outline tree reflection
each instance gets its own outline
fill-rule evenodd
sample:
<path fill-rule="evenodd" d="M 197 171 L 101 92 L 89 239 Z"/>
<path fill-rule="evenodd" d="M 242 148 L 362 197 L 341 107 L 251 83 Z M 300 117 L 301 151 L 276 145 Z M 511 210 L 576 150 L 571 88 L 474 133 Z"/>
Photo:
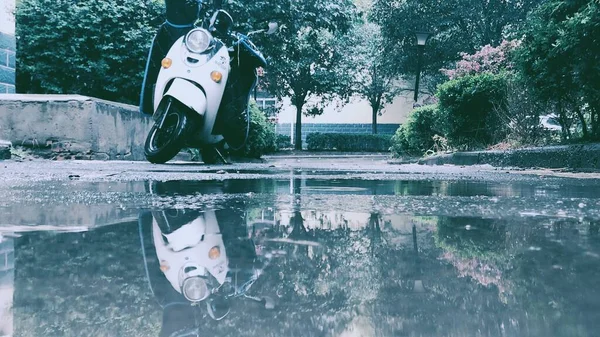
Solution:
<path fill-rule="evenodd" d="M 236 203 L 223 210 L 220 225 L 236 224 L 243 238 L 247 230 L 264 252 L 277 252 L 280 257 L 266 268 L 252 289 L 255 294 L 273 294 L 279 304 L 274 311 L 257 310 L 255 303 L 237 302 L 228 316 L 218 323 L 202 315 L 194 316 L 193 323 L 201 335 L 220 336 L 488 336 L 595 336 L 600 320 L 600 289 L 596 286 L 600 279 L 598 233 L 599 222 L 591 220 L 535 218 L 510 219 L 445 218 L 389 215 L 376 210 L 365 214 L 322 212 L 301 208 L 302 183 L 293 181 L 294 203 L 283 210 L 254 211 L 249 223 L 247 205 Z M 164 309 L 155 304 L 154 295 L 148 288 L 136 225 L 106 227 L 86 233 L 55 235 L 33 233 L 15 240 L 18 260 L 15 277 L 15 336 L 62 336 L 99 335 L 98 331 L 117 336 L 159 336 Z M 163 316 L 170 322 L 192 321 L 185 313 L 174 312 Z"/>
<path fill-rule="evenodd" d="M 600 221 L 596 221 L 592 220 L 589 224 L 589 230 L 590 236 L 594 238 L 598 237 L 600 226 Z"/>

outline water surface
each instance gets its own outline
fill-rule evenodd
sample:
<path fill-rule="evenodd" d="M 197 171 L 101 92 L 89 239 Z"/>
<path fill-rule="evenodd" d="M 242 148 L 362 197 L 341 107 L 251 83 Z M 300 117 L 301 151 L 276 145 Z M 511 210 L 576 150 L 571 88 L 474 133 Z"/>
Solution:
<path fill-rule="evenodd" d="M 490 336 L 596 336 L 600 328 L 600 217 L 597 212 L 600 196 L 597 187 L 557 181 L 544 184 L 453 181 L 377 181 L 305 179 L 297 175 L 287 179 L 237 180 L 210 182 L 57 183 L 48 185 L 43 192 L 63 199 L 45 208 L 34 203 L 34 194 L 3 206 L 0 230 L 0 335 L 17 336 Z M 217 268 L 228 268 L 238 286 L 256 274 L 257 278 L 245 295 L 263 299 L 268 297 L 276 307 L 265 308 L 264 302 L 235 297 L 227 301 L 228 314 L 222 319 L 208 310 L 205 301 L 193 306 L 171 284 L 160 267 L 178 268 L 177 262 L 160 254 L 162 246 L 195 245 L 193 225 L 197 220 L 214 227 L 222 240 L 219 255 L 228 257 Z"/>

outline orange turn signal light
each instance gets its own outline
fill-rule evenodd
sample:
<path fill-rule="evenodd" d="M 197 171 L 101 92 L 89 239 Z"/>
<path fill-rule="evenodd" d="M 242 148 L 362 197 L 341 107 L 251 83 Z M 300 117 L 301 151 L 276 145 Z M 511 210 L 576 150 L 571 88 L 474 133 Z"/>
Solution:
<path fill-rule="evenodd" d="M 219 246 L 215 246 L 211 248 L 209 252 L 209 258 L 212 260 L 214 260 L 220 257 L 220 248 Z"/>
<path fill-rule="evenodd" d="M 221 82 L 222 78 L 222 73 L 221 73 L 218 71 L 215 71 L 211 72 L 211 78 L 214 82 L 219 83 Z"/>
<path fill-rule="evenodd" d="M 170 68 L 172 64 L 172 60 L 169 58 L 164 58 L 161 62 L 162 67 L 166 69 Z"/>

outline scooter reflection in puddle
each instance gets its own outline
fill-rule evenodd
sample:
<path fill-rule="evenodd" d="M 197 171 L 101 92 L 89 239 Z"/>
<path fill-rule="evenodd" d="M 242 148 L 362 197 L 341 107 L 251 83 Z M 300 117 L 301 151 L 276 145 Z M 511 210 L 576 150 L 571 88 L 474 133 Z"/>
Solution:
<path fill-rule="evenodd" d="M 248 294 L 250 289 L 269 264 L 274 255 L 269 253 L 257 255 L 257 247 L 248 232 L 243 216 L 236 216 L 234 211 L 206 211 L 178 209 L 147 212 L 140 215 L 139 222 L 139 231 L 147 277 L 150 288 L 163 310 L 163 322 L 160 336 L 178 337 L 198 335 L 198 327 L 207 315 L 214 320 L 221 320 L 229 314 L 234 299 L 246 299 L 257 303 L 267 309 L 274 309 L 274 301 L 269 297 L 255 297 Z"/>

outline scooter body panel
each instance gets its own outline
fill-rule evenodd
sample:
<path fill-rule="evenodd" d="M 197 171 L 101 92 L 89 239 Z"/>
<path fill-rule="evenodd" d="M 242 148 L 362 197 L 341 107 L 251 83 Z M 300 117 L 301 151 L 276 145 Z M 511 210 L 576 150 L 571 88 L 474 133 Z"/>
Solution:
<path fill-rule="evenodd" d="M 200 115 L 203 116 L 206 114 L 208 102 L 206 97 L 203 92 L 192 83 L 187 80 L 180 78 L 175 78 L 163 96 L 163 100 L 166 96 L 172 97 Z M 161 108 L 157 109 L 153 118 L 158 121 Z"/>
<path fill-rule="evenodd" d="M 202 122 L 194 138 L 204 143 L 213 144 L 222 140 L 222 136 L 212 134 L 213 129 L 217 116 L 230 71 L 230 59 L 228 49 L 223 45 L 215 52 L 208 52 L 204 54 L 191 53 L 184 44 L 184 36 L 176 41 L 167 54 L 167 58 L 171 59 L 172 63 L 170 67 L 166 68 L 162 67 L 160 71 L 156 82 L 154 100 L 155 114 L 158 110 L 165 97 L 171 97 L 179 101 L 201 116 Z M 221 73 L 221 80 L 217 82 L 212 79 L 210 74 L 215 71 Z"/>
<path fill-rule="evenodd" d="M 157 222 L 153 219 L 152 234 L 157 256 L 161 264 L 165 266 L 163 273 L 174 289 L 180 293 L 183 282 L 186 278 L 194 276 L 205 276 L 209 273 L 222 285 L 225 281 L 229 270 L 227 262 L 227 255 L 221 234 L 214 213 L 208 212 L 205 215 L 183 226 L 170 234 L 162 234 Z M 216 259 L 209 258 L 209 251 L 214 247 L 218 247 L 220 254 Z"/>

